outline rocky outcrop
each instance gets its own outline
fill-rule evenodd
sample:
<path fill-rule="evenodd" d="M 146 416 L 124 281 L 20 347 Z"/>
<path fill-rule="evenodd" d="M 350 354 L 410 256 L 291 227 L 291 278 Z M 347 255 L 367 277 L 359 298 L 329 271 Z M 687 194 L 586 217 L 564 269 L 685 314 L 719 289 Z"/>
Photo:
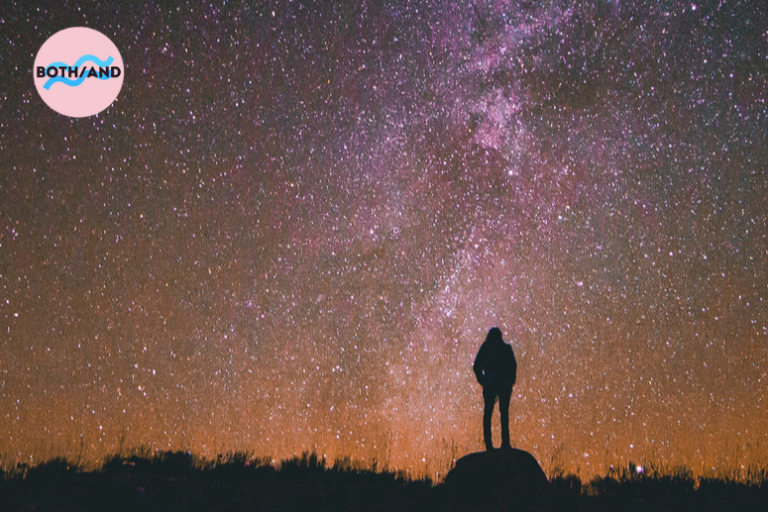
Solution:
<path fill-rule="evenodd" d="M 501 511 L 536 511 L 549 509 L 550 487 L 548 479 L 536 460 L 530 453 L 515 449 L 473 453 L 460 459 L 446 477 L 445 483 L 454 510 Z"/>

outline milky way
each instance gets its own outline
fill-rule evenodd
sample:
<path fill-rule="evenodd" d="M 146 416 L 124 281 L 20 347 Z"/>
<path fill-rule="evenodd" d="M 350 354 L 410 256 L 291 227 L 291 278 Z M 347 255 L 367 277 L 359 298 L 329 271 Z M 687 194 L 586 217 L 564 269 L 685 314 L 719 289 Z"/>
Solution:
<path fill-rule="evenodd" d="M 512 445 L 532 452 L 548 472 L 560 468 L 589 476 L 630 460 L 710 474 L 766 463 L 768 342 L 767 11 L 761 2 L 390 1 L 378 2 L 303 2 L 129 5 L 36 7 L 29 2 L 6 2 L 0 12 L 2 86 L 0 96 L 0 451 L 6 461 L 37 461 L 57 454 L 92 462 L 132 446 L 190 451 L 205 456 L 245 449 L 280 459 L 310 449 L 331 458 L 343 456 L 422 474 L 442 474 L 454 458 L 482 448 L 482 398 L 470 366 L 487 330 L 497 324 L 514 347 L 520 371 L 511 406 Z M 94 27 L 115 41 L 125 64 L 125 84 L 115 104 L 94 118 L 71 119 L 49 110 L 33 88 L 33 57 L 47 37 L 68 26 Z"/>

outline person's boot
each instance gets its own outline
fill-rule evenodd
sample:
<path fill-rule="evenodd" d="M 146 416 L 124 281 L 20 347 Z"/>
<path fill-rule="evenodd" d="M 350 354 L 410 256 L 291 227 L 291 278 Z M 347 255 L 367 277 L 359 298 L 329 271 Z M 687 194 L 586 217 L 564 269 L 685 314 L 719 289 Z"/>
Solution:
<path fill-rule="evenodd" d="M 505 451 L 511 451 L 511 448 L 510 441 L 508 433 L 503 431 L 502 434 L 502 440 L 501 449 Z"/>

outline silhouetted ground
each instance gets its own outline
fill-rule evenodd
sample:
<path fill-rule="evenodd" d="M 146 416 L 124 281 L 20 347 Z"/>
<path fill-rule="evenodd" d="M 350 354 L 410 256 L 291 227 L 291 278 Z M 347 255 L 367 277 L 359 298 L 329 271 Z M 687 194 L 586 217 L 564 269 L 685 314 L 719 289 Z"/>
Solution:
<path fill-rule="evenodd" d="M 309 454 L 283 462 L 276 468 L 263 459 L 253 459 L 242 453 L 221 457 L 216 461 L 202 462 L 188 453 L 169 453 L 152 456 L 120 456 L 109 459 L 100 470 L 86 472 L 59 458 L 35 467 L 18 466 L 14 471 L 3 473 L 0 482 L 0 510 L 22 511 L 132 511 L 136 510 L 233 511 L 450 511 L 467 509 L 466 503 L 452 495 L 444 485 L 424 480 L 412 481 L 399 474 L 362 468 L 348 461 L 338 462 L 330 467 L 324 460 Z M 555 511 L 768 511 L 768 485 L 763 473 L 752 485 L 729 480 L 695 480 L 683 471 L 673 475 L 638 474 L 631 467 L 583 485 L 575 476 L 555 477 L 551 483 L 551 495 L 544 508 Z"/>

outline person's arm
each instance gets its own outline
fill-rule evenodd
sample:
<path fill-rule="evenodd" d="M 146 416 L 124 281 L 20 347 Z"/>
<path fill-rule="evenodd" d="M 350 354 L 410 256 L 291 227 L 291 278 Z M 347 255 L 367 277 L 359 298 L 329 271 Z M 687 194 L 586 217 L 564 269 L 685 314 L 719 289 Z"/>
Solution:
<path fill-rule="evenodd" d="M 474 362 L 473 366 L 473 370 L 476 376 L 477 380 L 479 384 L 484 385 L 483 360 L 484 359 L 483 355 L 483 348 L 482 346 L 478 353 Z"/>

